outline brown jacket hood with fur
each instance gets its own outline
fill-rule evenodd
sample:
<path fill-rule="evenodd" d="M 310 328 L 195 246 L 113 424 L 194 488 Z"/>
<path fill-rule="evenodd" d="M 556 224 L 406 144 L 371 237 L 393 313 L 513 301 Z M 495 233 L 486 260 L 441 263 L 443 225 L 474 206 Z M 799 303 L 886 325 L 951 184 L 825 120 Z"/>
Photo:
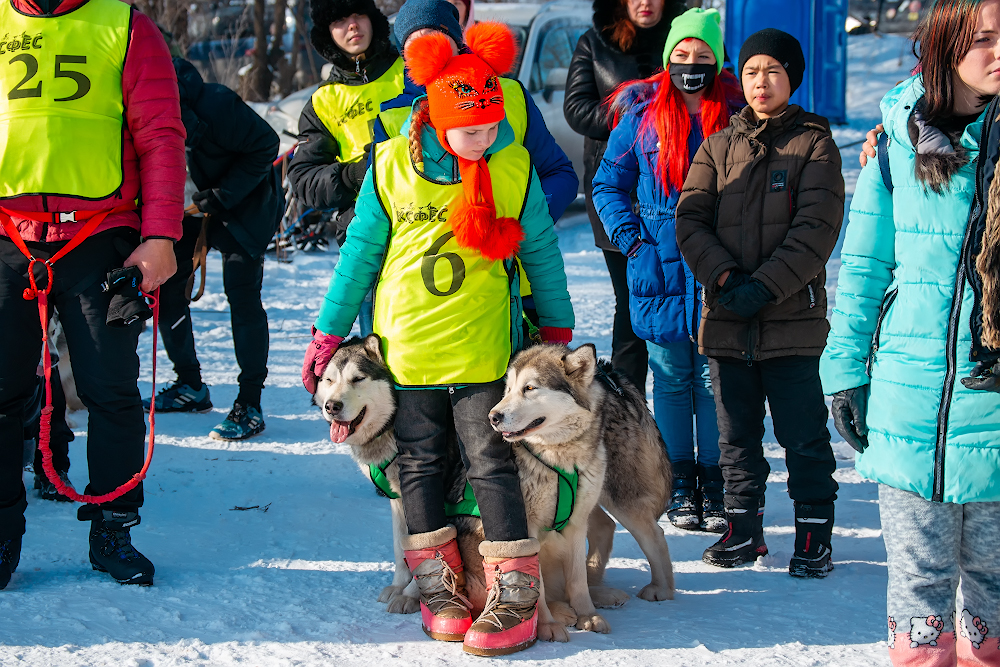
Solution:
<path fill-rule="evenodd" d="M 823 352 L 828 332 L 825 265 L 837 241 L 844 214 L 844 189 L 840 152 L 834 142 L 826 119 L 793 105 L 778 116 L 759 122 L 750 106 L 733 116 L 730 127 L 707 138 L 694 158 L 677 207 L 677 241 L 683 257 L 704 289 L 705 299 L 699 335 L 699 351 L 710 356 L 758 360 L 795 355 L 818 356 Z M 763 283 L 777 298 L 747 320 L 718 305 L 718 278 L 728 270 L 742 270 Z"/>

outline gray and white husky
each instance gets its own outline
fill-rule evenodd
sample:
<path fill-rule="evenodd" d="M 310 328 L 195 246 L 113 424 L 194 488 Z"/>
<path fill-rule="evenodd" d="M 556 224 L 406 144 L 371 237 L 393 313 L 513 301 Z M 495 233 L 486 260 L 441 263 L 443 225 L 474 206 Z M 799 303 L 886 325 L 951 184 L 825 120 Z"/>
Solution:
<path fill-rule="evenodd" d="M 628 599 L 628 593 L 601 586 L 613 539 L 616 523 L 597 505 L 600 500 L 634 534 L 650 561 L 654 581 L 638 594 L 644 599 L 659 600 L 673 598 L 673 579 L 668 548 L 657 522 L 670 494 L 670 470 L 658 431 L 637 391 L 608 369 L 598 370 L 594 346 L 584 346 L 572 352 L 564 346 L 547 345 L 526 350 L 513 359 L 508 375 L 506 396 L 490 415 L 494 428 L 514 442 L 530 534 L 542 541 L 541 563 L 545 593 L 539 612 L 539 639 L 568 641 L 565 625 L 607 633 L 609 627 L 593 606 L 618 607 Z M 384 362 L 378 335 L 343 342 L 321 377 L 314 400 L 331 426 L 331 440 L 350 445 L 352 456 L 367 479 L 371 477 L 371 466 L 381 466 L 393 493 L 399 495 L 397 449 L 392 425 L 396 407 L 393 382 Z M 404 560 L 401 542 L 407 532 L 402 502 L 398 497 L 391 500 L 396 574 L 378 598 L 394 613 L 410 613 L 419 610 L 419 594 Z M 460 549 L 465 564 L 468 594 L 476 615 L 485 602 L 486 590 L 478 544 L 485 538 L 478 517 L 455 517 Z M 558 476 L 548 465 L 578 473 L 573 511 L 561 532 L 551 531 L 558 496 Z M 466 485 L 456 443 L 451 444 L 448 499 L 459 500 Z M 583 546 L 589 535 L 591 546 L 589 556 Z M 638 457 L 636 462 L 623 461 L 621 457 Z"/>
<path fill-rule="evenodd" d="M 556 616 L 562 616 L 552 601 L 566 600 L 578 617 L 577 628 L 608 632 L 607 623 L 596 613 L 595 606 L 620 606 L 628 596 L 624 592 L 602 586 L 605 568 L 611 553 L 615 524 L 601 508 L 607 508 L 637 540 L 649 563 L 653 580 L 638 593 L 645 600 L 673 599 L 674 581 L 668 546 L 658 520 L 665 509 L 671 492 L 671 472 L 663 441 L 642 396 L 606 362 L 597 360 L 595 346 L 588 344 L 571 351 L 563 345 L 539 345 L 520 352 L 508 367 L 504 399 L 490 412 L 491 425 L 513 444 L 528 516 L 529 533 L 540 540 L 543 589 Z M 577 472 L 576 507 L 567 525 L 559 532 L 547 530 L 555 513 L 557 474 L 552 468 Z M 539 613 L 540 624 L 553 621 Z"/>

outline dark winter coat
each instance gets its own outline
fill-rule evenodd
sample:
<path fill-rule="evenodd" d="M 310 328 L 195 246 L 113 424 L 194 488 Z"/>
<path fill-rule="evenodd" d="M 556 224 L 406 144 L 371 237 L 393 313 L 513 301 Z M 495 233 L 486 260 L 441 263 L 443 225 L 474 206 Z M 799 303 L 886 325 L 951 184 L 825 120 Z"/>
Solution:
<path fill-rule="evenodd" d="M 997 120 L 1000 113 L 1000 98 L 994 98 L 984 114 L 986 141 L 982 144 L 978 174 L 978 190 L 987 203 L 972 210 L 972 239 L 963 256 L 965 270 L 975 297 L 973 308 L 970 318 L 972 333 L 972 348 L 969 352 L 971 361 L 992 363 L 1000 358 L 1000 346 L 988 346 L 983 341 L 983 316 L 984 304 L 992 313 L 1000 313 L 1000 293 L 996 284 L 1000 278 L 1000 183 L 995 178 L 997 164 L 1000 159 L 1000 124 Z M 984 303 L 984 279 L 976 264 L 981 258 L 988 269 L 985 276 L 993 281 L 988 301 Z M 987 226 L 992 231 L 986 235 Z"/>
<path fill-rule="evenodd" d="M 843 217 L 844 191 L 840 153 L 832 137 L 827 120 L 793 105 L 778 116 L 758 122 L 750 106 L 732 117 L 730 127 L 707 138 L 695 156 L 677 206 L 677 242 L 683 257 L 704 287 L 705 297 L 699 342 L 703 355 L 761 360 L 791 355 L 818 356 L 823 352 L 828 332 L 825 265 L 838 239 Z M 720 275 L 731 270 L 743 271 L 764 284 L 776 298 L 748 320 L 718 305 Z"/>
<path fill-rule="evenodd" d="M 237 94 L 221 84 L 205 83 L 193 65 L 186 60 L 174 58 L 180 95 L 181 116 L 186 132 L 186 157 L 190 177 L 199 191 L 211 190 L 225 211 L 220 217 L 228 230 L 253 257 L 263 254 L 276 229 L 285 207 L 280 174 L 272 165 L 279 150 L 279 138 L 267 122 L 245 104 Z"/>
<path fill-rule="evenodd" d="M 348 0 L 339 2 L 314 2 L 312 14 L 313 26 L 310 37 L 317 52 L 333 65 L 329 75 L 322 85 L 339 84 L 359 86 L 378 79 L 395 63 L 400 56 L 390 42 L 390 29 L 388 21 L 371 0 Z M 294 194 L 307 206 L 312 208 L 342 210 L 351 208 L 359 192 L 345 178 L 344 170 L 347 164 L 340 161 L 338 144 L 329 130 L 317 114 L 310 99 L 304 107 L 299 120 L 298 144 L 293 158 L 289 165 L 288 175 Z M 328 29 L 330 22 L 354 13 L 365 14 L 370 18 L 373 29 L 372 43 L 362 59 L 356 60 L 345 53 L 336 46 Z"/>
<path fill-rule="evenodd" d="M 636 82 L 614 105 L 623 115 L 611 133 L 605 153 L 593 181 L 593 202 L 609 238 L 622 253 L 627 254 L 638 239 L 644 243 L 627 261 L 627 282 L 629 290 L 629 309 L 633 331 L 642 339 L 663 344 L 696 339 L 701 308 L 700 288 L 693 274 L 681 256 L 676 242 L 675 209 L 680 193 L 661 181 L 656 171 L 660 148 L 655 130 L 651 127 L 641 134 L 640 127 L 657 86 L 644 82 Z M 687 144 L 690 158 L 694 157 L 703 140 L 700 122 L 693 121 Z M 737 84 L 729 72 L 723 72 L 735 88 Z M 632 204 L 633 192 L 638 201 Z"/>
<path fill-rule="evenodd" d="M 542 115 L 530 94 L 523 90 L 527 114 L 527 122 L 523 145 L 528 151 L 546 197 L 551 217 L 555 221 L 561 217 L 570 203 L 574 201 L 578 192 L 579 182 L 570 160 L 548 130 Z M 425 89 L 412 81 L 407 70 L 403 92 L 397 97 L 381 105 L 381 111 L 398 108 L 410 108 L 416 98 L 425 94 Z M 377 143 L 389 138 L 380 122 L 375 122 L 374 138 Z"/>
<path fill-rule="evenodd" d="M 564 115 L 571 129 L 584 136 L 584 182 L 588 211 L 597 247 L 607 250 L 618 250 L 608 238 L 592 201 L 592 182 L 605 152 L 611 129 L 606 100 L 619 85 L 627 81 L 649 77 L 662 66 L 663 51 L 672 20 L 685 10 L 684 5 L 668 0 L 665 4 L 660 22 L 650 29 L 638 29 L 634 45 L 625 53 L 612 42 L 608 30 L 614 21 L 613 12 L 619 0 L 595 0 L 593 4 L 593 27 L 580 37 L 569 68 L 564 101 Z"/>

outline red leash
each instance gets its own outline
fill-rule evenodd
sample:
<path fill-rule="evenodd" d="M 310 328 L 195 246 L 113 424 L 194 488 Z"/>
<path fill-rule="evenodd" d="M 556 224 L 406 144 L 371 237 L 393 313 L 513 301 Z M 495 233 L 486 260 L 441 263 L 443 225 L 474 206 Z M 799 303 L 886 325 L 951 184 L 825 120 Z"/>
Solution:
<path fill-rule="evenodd" d="M 86 223 L 68 243 L 49 259 L 38 259 L 33 256 L 21 237 L 9 214 L 34 220 L 49 221 L 54 215 L 29 212 L 16 212 L 0 209 L 0 224 L 7 235 L 29 261 L 28 274 L 30 287 L 24 290 L 23 298 L 28 301 L 37 299 L 42 336 L 42 357 L 46 402 L 41 412 L 38 446 L 42 453 L 43 467 L 46 476 L 60 494 L 77 502 L 99 504 L 110 502 L 133 489 L 145 478 L 151 462 L 154 448 L 155 416 L 156 357 L 159 311 L 158 288 L 150 295 L 143 295 L 153 299 L 153 399 L 150 405 L 150 429 L 148 447 L 143 468 L 125 483 L 109 493 L 98 496 L 80 494 L 70 485 L 65 484 L 54 468 L 50 446 L 52 401 L 51 374 L 51 360 L 48 348 L 48 298 L 53 282 L 53 264 L 79 245 L 97 229 L 107 216 L 113 213 L 134 210 L 134 205 L 129 204 L 102 211 L 72 213 L 74 219 L 86 219 Z M 35 263 L 44 264 L 47 274 L 47 282 L 44 288 L 39 289 L 33 271 Z M 55 214 L 62 218 L 64 214 Z"/>

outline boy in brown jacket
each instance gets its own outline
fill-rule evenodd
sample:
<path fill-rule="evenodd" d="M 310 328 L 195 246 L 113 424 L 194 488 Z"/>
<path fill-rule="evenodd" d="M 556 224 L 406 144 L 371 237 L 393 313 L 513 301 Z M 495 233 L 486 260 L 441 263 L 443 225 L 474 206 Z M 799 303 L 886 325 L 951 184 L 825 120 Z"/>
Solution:
<path fill-rule="evenodd" d="M 767 553 L 762 526 L 765 486 L 770 469 L 763 452 L 765 398 L 770 406 L 776 438 L 786 451 L 789 493 L 795 503 L 796 529 L 795 552 L 788 569 L 793 576 L 824 577 L 832 568 L 830 541 L 838 486 L 831 476 L 836 467 L 827 426 L 827 411 L 817 368 L 830 326 L 826 318 L 825 265 L 837 241 L 843 217 L 844 191 L 840 155 L 825 119 L 787 102 L 801 82 L 805 66 L 800 44 L 789 34 L 768 28 L 748 37 L 739 54 L 739 72 L 748 106 L 732 117 L 730 127 L 707 138 L 695 157 L 677 207 L 676 231 L 680 251 L 704 289 L 704 306 L 699 336 L 699 351 L 709 357 L 717 406 L 728 531 L 721 540 L 704 552 L 703 561 L 726 568 L 748 563 Z"/>

